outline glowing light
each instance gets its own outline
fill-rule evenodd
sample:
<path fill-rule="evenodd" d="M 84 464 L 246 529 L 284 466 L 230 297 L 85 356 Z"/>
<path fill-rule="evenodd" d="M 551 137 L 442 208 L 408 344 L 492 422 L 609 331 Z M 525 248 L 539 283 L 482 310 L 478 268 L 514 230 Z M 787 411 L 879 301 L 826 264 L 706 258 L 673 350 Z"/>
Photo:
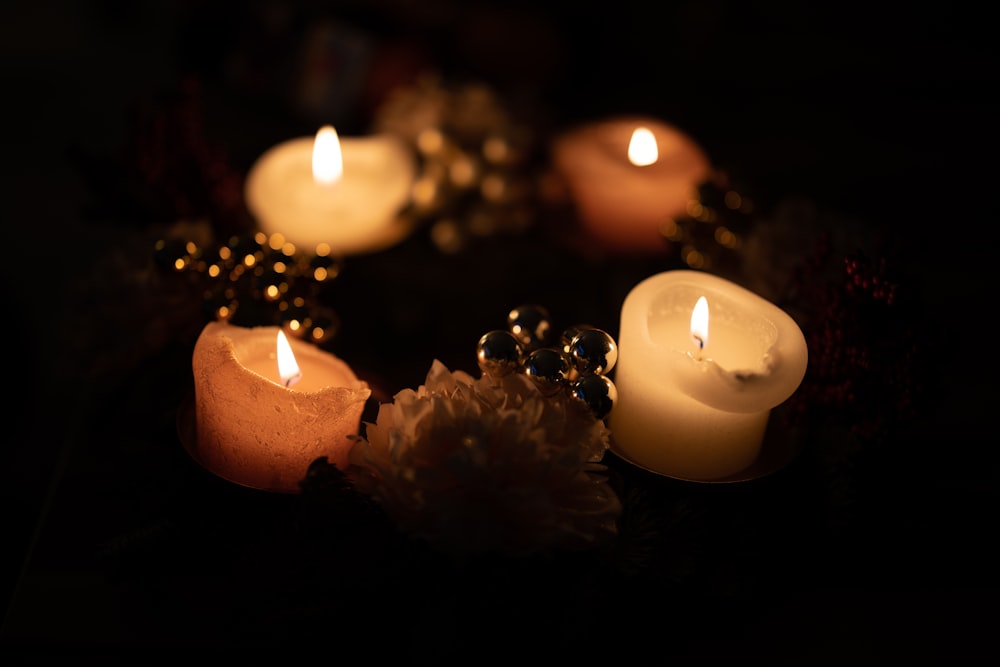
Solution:
<path fill-rule="evenodd" d="M 510 157 L 511 151 L 509 144 L 503 138 L 497 137 L 491 137 L 484 142 L 483 147 L 483 154 L 488 161 L 498 164 L 505 162 Z"/>
<path fill-rule="evenodd" d="M 647 166 L 655 163 L 658 159 L 658 148 L 656 140 L 651 130 L 645 127 L 637 127 L 633 132 L 630 139 L 628 147 L 628 159 L 633 165 L 640 166 Z"/>
<path fill-rule="evenodd" d="M 480 188 L 485 198 L 492 201 L 500 201 L 506 192 L 506 181 L 500 176 L 496 174 L 489 174 L 483 178 Z"/>
<path fill-rule="evenodd" d="M 467 187 L 472 183 L 476 175 L 476 169 L 472 162 L 464 157 L 460 157 L 453 162 L 449 169 L 449 176 L 452 183 L 459 187 Z"/>
<path fill-rule="evenodd" d="M 442 133 L 434 128 L 424 130 L 417 136 L 417 145 L 419 150 L 426 155 L 432 155 L 441 151 L 444 146 L 444 138 Z"/>
<path fill-rule="evenodd" d="M 312 160 L 313 176 L 317 183 L 331 185 L 339 181 L 343 174 L 343 160 L 342 151 L 338 135 L 332 126 L 324 126 L 317 132 L 314 144 Z"/>
<path fill-rule="evenodd" d="M 287 387 L 291 387 L 301 379 L 301 372 L 293 352 L 283 331 L 279 330 L 277 334 L 276 352 L 279 374 L 282 384 Z"/>
<path fill-rule="evenodd" d="M 709 311 L 706 297 L 700 296 L 692 312 L 690 327 L 692 341 L 697 349 L 701 351 L 707 347 L 709 339 Z"/>
<path fill-rule="evenodd" d="M 412 198 L 415 203 L 420 206 L 430 206 L 434 201 L 437 195 L 437 186 L 432 178 L 422 178 L 414 183 L 412 191 Z"/>

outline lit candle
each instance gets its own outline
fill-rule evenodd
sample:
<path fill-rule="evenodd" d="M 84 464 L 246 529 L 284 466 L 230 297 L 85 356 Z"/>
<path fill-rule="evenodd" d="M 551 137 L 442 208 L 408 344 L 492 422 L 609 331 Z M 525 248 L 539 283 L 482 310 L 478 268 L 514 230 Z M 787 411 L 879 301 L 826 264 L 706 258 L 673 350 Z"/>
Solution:
<path fill-rule="evenodd" d="M 631 253 L 660 253 L 667 249 L 662 231 L 668 220 L 686 215 L 689 202 L 697 198 L 697 188 L 710 177 L 710 163 L 705 153 L 692 139 L 675 127 L 653 119 L 622 117 L 580 127 L 556 138 L 551 147 L 552 163 L 557 181 L 562 184 L 584 231 L 607 251 Z"/>
<path fill-rule="evenodd" d="M 255 163 L 248 174 L 245 186 L 246 202 L 260 229 L 270 235 L 278 233 L 301 250 L 311 254 L 320 244 L 329 244 L 332 254 L 349 255 L 375 252 L 392 246 L 403 240 L 412 230 L 413 220 L 400 214 L 409 203 L 416 172 L 415 158 L 408 147 L 399 139 L 388 134 L 349 138 L 340 138 L 332 126 L 325 126 L 313 137 L 298 138 L 278 145 L 265 152 Z"/>
<path fill-rule="evenodd" d="M 297 492 L 311 462 L 323 456 L 345 471 L 352 440 L 348 437 L 359 432 L 361 415 L 371 390 L 344 361 L 302 340 L 285 338 L 281 328 L 272 326 L 247 328 L 215 322 L 206 325 L 196 342 L 192 361 L 195 393 L 195 438 L 189 449 L 196 460 L 215 474 L 245 486 L 279 492 Z"/>
<path fill-rule="evenodd" d="M 661 273 L 643 280 L 627 295 L 622 308 L 618 341 L 619 351 L 614 380 L 619 396 L 609 416 L 613 451 L 637 465 L 671 477 L 699 481 L 718 480 L 747 470 L 759 456 L 770 412 L 795 392 L 804 377 L 808 357 L 805 339 L 799 327 L 787 313 L 760 296 L 726 280 L 704 272 L 680 270 Z"/>

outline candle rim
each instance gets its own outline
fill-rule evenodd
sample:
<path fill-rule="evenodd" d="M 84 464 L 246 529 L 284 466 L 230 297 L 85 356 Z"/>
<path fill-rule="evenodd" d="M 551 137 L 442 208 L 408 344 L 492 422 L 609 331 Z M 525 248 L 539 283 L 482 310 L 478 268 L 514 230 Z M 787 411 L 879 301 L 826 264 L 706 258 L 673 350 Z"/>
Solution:
<path fill-rule="evenodd" d="M 629 362 L 628 356 L 636 350 L 657 350 L 662 352 L 660 360 L 643 359 L 647 373 L 661 373 L 689 396 L 707 405 L 732 412 L 754 412 L 775 407 L 796 391 L 805 375 L 808 358 L 807 344 L 801 330 L 789 314 L 772 302 L 744 287 L 716 275 L 701 271 L 679 269 L 650 276 L 639 283 L 628 294 L 623 305 L 619 336 L 619 365 Z M 688 349 L 682 349 L 681 342 L 671 347 L 652 338 L 649 308 L 664 291 L 678 286 L 688 288 L 692 294 L 707 291 L 723 295 L 731 291 L 730 299 L 745 300 L 749 308 L 763 312 L 757 318 L 760 323 L 774 327 L 773 339 L 763 354 L 758 368 L 724 368 L 709 357 L 699 359 Z"/>
<path fill-rule="evenodd" d="M 268 391 L 291 391 L 303 395 L 343 398 L 363 394 L 366 400 L 371 394 L 371 389 L 367 382 L 357 377 L 352 368 L 341 358 L 312 344 L 293 336 L 287 339 L 300 363 L 306 359 L 319 361 L 325 364 L 332 364 L 337 371 L 347 382 L 343 385 L 331 385 L 312 390 L 289 387 L 246 366 L 245 361 L 249 352 L 245 347 L 245 343 L 234 338 L 231 332 L 246 332 L 246 336 L 261 335 L 262 340 L 255 340 L 253 344 L 266 345 L 265 339 L 274 341 L 280 328 L 274 325 L 246 327 L 218 322 L 210 322 L 203 330 L 199 340 L 205 339 L 205 342 L 215 339 L 228 359 L 238 366 L 238 372 L 247 373 L 263 381 Z"/>

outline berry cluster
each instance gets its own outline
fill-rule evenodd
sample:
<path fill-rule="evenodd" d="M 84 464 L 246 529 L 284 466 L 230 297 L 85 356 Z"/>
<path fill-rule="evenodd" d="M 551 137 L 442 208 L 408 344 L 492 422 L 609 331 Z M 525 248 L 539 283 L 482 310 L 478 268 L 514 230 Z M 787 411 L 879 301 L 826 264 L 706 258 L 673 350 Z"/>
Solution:
<path fill-rule="evenodd" d="M 614 366 L 618 357 L 618 347 L 612 336 L 598 328 L 582 324 L 571 326 L 562 332 L 558 341 L 552 341 L 552 322 L 548 309 L 536 304 L 525 304 L 512 309 L 507 315 L 507 328 L 489 331 L 481 337 L 477 346 L 478 364 L 483 373 L 495 377 L 517 372 L 525 374 L 533 380 L 544 395 L 551 396 L 564 390 L 572 397 L 583 402 L 597 419 L 602 419 L 608 415 L 617 397 L 617 391 L 613 383 L 606 375 Z"/>
<path fill-rule="evenodd" d="M 840 410 L 852 425 L 852 431 L 866 438 L 875 439 L 915 413 L 923 388 L 923 351 L 919 343 L 911 301 L 892 275 L 886 260 L 872 258 L 858 252 L 844 257 L 833 281 L 816 281 L 814 273 L 822 267 L 818 261 L 806 266 L 799 277 L 799 299 L 809 304 L 804 328 L 810 352 L 807 380 L 789 405 L 797 415 L 821 407 Z"/>

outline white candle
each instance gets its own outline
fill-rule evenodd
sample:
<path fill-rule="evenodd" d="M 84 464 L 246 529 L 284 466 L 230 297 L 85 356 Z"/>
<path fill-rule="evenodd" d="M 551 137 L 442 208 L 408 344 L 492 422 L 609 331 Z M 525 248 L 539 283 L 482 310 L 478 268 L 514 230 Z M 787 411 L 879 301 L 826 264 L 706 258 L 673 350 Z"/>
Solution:
<path fill-rule="evenodd" d="M 677 270 L 658 274 L 642 281 L 627 295 L 622 308 L 618 341 L 619 353 L 614 379 L 619 396 L 609 416 L 613 450 L 636 465 L 676 478 L 706 481 L 728 477 L 749 468 L 759 455 L 770 412 L 795 392 L 804 377 L 808 357 L 805 339 L 799 327 L 789 315 L 769 301 L 725 279 L 699 271 Z"/>
<path fill-rule="evenodd" d="M 552 162 L 557 181 L 563 183 L 583 230 L 606 250 L 614 252 L 639 253 L 656 253 L 665 251 L 666 245 L 662 230 L 669 219 L 686 215 L 689 202 L 697 198 L 697 188 L 710 177 L 710 163 L 705 153 L 692 139 L 675 127 L 651 118 L 621 117 L 579 127 L 556 138 L 551 147 Z"/>
<path fill-rule="evenodd" d="M 416 172 L 415 158 L 410 150 L 399 138 L 386 134 L 341 139 L 332 127 L 326 125 L 313 137 L 298 138 L 278 145 L 265 152 L 255 163 L 248 174 L 245 186 L 246 202 L 260 229 L 270 235 L 278 233 L 301 250 L 312 254 L 320 244 L 329 244 L 332 254 L 351 255 L 375 252 L 397 244 L 412 231 L 413 219 L 400 214 L 409 203 Z"/>
<path fill-rule="evenodd" d="M 323 456 L 345 471 L 352 442 L 349 437 L 359 432 L 361 415 L 371 390 L 344 361 L 306 342 L 279 338 L 282 329 L 274 326 L 246 328 L 215 322 L 206 325 L 196 342 L 192 360 L 195 388 L 195 441 L 190 449 L 195 458 L 205 467 L 221 477 L 246 486 L 278 492 L 297 492 L 311 462 Z M 279 350 L 283 345 L 291 355 L 279 369 Z"/>

